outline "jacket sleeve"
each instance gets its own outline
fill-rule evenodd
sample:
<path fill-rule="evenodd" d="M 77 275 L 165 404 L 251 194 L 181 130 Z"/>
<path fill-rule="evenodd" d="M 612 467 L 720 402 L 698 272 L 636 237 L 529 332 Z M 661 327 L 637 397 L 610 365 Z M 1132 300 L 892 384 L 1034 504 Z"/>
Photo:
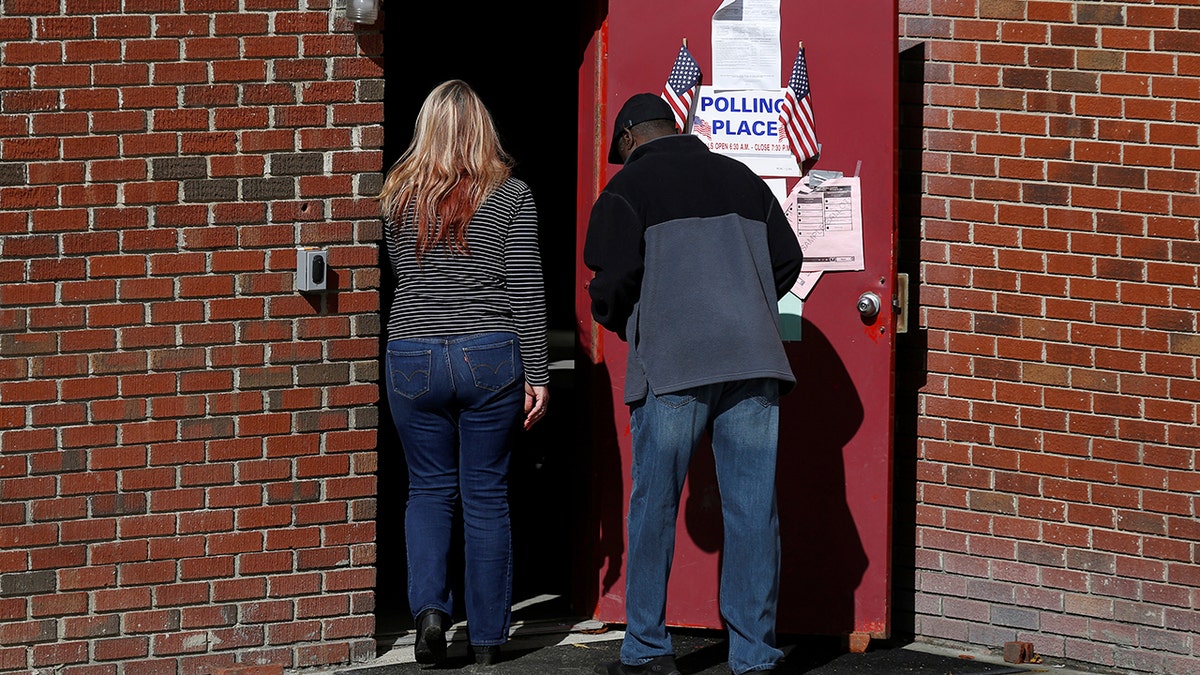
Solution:
<path fill-rule="evenodd" d="M 592 316 L 601 325 L 617 334 L 622 340 L 626 339 L 625 326 L 639 295 L 644 263 L 643 227 L 640 218 L 626 199 L 612 193 L 602 192 L 593 206 L 586 234 L 583 255 L 584 264 L 595 274 L 588 286 Z"/>
<path fill-rule="evenodd" d="M 767 223 L 768 243 L 776 288 L 777 299 L 781 299 L 794 285 L 799 275 L 803 260 L 803 253 L 796 234 L 787 219 L 783 209 L 773 194 L 768 194 L 769 200 Z"/>

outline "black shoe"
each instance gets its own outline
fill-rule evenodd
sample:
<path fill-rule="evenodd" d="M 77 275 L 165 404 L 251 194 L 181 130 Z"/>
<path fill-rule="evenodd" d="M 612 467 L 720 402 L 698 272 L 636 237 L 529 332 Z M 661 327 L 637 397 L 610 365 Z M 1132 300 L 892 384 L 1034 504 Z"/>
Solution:
<path fill-rule="evenodd" d="M 601 675 L 682 675 L 677 668 L 673 655 L 663 655 L 654 658 L 643 664 L 636 666 L 627 665 L 619 661 L 607 664 L 597 665 L 594 669 L 594 673 Z"/>
<path fill-rule="evenodd" d="M 421 612 L 416 619 L 416 640 L 414 648 L 415 659 L 417 663 L 426 665 L 439 664 L 445 661 L 447 652 L 445 635 L 449 622 L 449 615 L 435 608 L 430 608 Z"/>
<path fill-rule="evenodd" d="M 493 665 L 500 660 L 500 645 L 494 645 L 478 646 L 472 645 L 471 650 L 474 655 L 474 660 L 477 665 Z"/>

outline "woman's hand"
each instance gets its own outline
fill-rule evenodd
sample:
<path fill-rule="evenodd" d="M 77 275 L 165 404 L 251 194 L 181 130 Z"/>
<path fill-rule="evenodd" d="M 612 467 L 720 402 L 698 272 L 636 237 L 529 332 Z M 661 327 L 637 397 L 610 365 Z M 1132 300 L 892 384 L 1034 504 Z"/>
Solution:
<path fill-rule="evenodd" d="M 525 385 L 525 400 L 524 407 L 526 414 L 524 422 L 524 429 L 528 430 L 539 420 L 545 415 L 549 397 L 549 393 L 548 386 L 533 386 L 526 382 Z"/>

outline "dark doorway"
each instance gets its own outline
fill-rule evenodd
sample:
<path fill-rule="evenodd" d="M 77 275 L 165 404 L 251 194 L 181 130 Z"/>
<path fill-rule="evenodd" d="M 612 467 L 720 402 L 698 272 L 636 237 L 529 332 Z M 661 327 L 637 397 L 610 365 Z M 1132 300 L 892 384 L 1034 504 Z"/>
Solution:
<path fill-rule="evenodd" d="M 570 595 L 574 520 L 585 515 L 573 507 L 582 452 L 572 440 L 576 403 L 573 394 L 576 198 L 577 94 L 582 8 L 575 3 L 552 3 L 525 7 L 495 3 L 431 3 L 398 4 L 383 16 L 385 96 L 384 123 L 384 168 L 390 167 L 408 145 L 417 112 L 427 92 L 443 80 L 460 77 L 474 87 L 494 115 L 504 146 L 517 162 L 514 173 L 531 187 L 538 209 L 551 334 L 551 408 L 543 422 L 522 437 L 514 451 L 510 489 L 514 543 L 514 602 L 545 596 L 559 598 L 533 611 L 567 612 Z M 404 520 L 407 480 L 404 460 L 384 395 L 380 401 L 377 537 L 376 635 L 382 642 L 411 628 L 412 620 L 407 601 Z M 381 250 L 382 283 L 383 326 L 391 299 L 389 270 Z"/>

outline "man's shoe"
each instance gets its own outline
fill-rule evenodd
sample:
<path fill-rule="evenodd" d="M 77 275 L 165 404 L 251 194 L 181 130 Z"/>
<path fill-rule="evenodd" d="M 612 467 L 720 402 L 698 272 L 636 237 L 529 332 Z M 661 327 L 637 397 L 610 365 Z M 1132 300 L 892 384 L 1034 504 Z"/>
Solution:
<path fill-rule="evenodd" d="M 636 666 L 628 665 L 618 661 L 607 664 L 597 665 L 594 669 L 594 673 L 601 675 L 682 675 L 677 668 L 673 655 L 663 655 L 654 658 L 643 664 Z"/>
<path fill-rule="evenodd" d="M 449 623 L 449 617 L 443 612 L 435 608 L 430 608 L 421 612 L 416 619 L 416 640 L 414 648 L 415 659 L 417 663 L 427 665 L 440 664 L 446 660 L 447 651 L 445 634 Z"/>

